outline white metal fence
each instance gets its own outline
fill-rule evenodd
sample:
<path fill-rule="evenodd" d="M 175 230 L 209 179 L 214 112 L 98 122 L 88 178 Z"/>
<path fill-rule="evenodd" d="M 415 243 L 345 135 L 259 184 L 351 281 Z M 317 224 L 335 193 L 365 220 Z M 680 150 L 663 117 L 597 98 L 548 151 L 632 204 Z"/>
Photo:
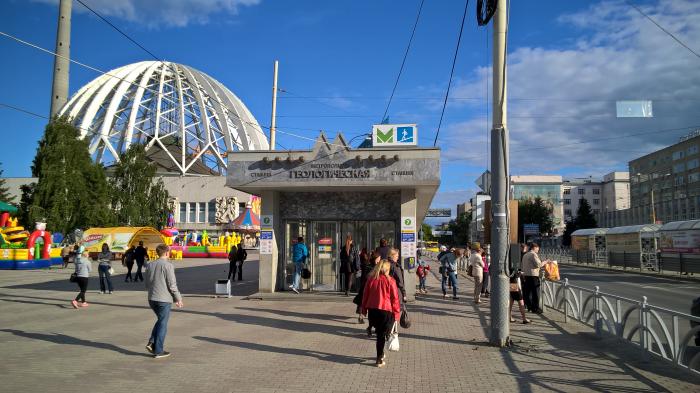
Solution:
<path fill-rule="evenodd" d="M 590 289 L 568 284 L 568 278 L 561 282 L 543 281 L 541 288 L 541 300 L 543 310 L 553 309 L 563 313 L 566 323 L 571 318 L 594 328 L 598 335 L 611 335 L 639 347 L 645 357 L 650 354 L 659 357 L 694 374 L 700 375 L 700 347 L 696 346 L 695 337 L 700 331 L 700 318 L 649 304 L 646 297 L 636 300 L 602 292 L 597 287 Z"/>

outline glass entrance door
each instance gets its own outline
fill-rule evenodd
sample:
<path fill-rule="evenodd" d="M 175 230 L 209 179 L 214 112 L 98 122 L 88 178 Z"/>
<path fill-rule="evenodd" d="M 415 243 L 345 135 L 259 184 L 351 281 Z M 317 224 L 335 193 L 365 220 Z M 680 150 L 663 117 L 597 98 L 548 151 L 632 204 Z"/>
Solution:
<path fill-rule="evenodd" d="M 389 246 L 397 247 L 396 242 L 395 244 L 396 236 L 395 223 L 392 221 L 371 221 L 371 231 L 370 240 L 372 249 L 376 249 L 379 245 L 380 241 L 382 238 L 387 240 Z"/>
<path fill-rule="evenodd" d="M 311 253 L 312 255 L 313 289 L 320 291 L 335 291 L 337 287 L 338 276 L 337 272 L 338 260 L 338 222 L 313 221 L 312 226 L 313 240 Z"/>
<path fill-rule="evenodd" d="M 298 238 L 303 237 L 307 245 L 309 240 L 307 237 L 307 225 L 305 221 L 286 221 L 285 242 L 285 250 L 284 267 L 282 270 L 283 277 L 281 277 L 283 285 L 282 289 L 286 290 L 293 283 L 294 265 L 292 258 L 292 249 Z M 302 286 L 304 286 L 307 280 L 301 280 Z"/>

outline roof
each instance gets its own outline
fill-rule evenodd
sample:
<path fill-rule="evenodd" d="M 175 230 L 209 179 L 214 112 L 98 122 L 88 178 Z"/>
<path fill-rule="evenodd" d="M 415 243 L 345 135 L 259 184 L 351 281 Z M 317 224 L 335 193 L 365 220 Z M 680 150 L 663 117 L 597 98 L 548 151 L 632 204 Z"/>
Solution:
<path fill-rule="evenodd" d="M 654 232 L 658 231 L 661 227 L 661 225 L 655 224 L 643 224 L 641 225 L 626 226 L 620 227 L 616 227 L 612 228 L 607 231 L 606 235 L 618 234 L 639 233 L 650 232 Z"/>
<path fill-rule="evenodd" d="M 686 221 L 676 221 L 667 223 L 662 226 L 660 230 L 663 231 L 686 230 L 696 229 L 700 229 L 700 220 L 690 220 Z"/>
<path fill-rule="evenodd" d="M 589 229 L 580 229 L 575 231 L 570 235 L 573 236 L 583 236 L 598 235 L 602 235 L 606 234 L 609 230 L 608 228 L 591 228 Z"/>

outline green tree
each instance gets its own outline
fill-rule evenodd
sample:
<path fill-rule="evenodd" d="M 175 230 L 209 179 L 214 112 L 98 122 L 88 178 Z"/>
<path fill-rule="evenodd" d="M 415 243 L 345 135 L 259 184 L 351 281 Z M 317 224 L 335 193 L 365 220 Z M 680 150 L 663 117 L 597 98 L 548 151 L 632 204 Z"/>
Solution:
<path fill-rule="evenodd" d="M 584 229 L 595 228 L 597 227 L 597 223 L 590 206 L 587 200 L 582 197 L 579 201 L 579 205 L 575 219 L 575 223 L 576 229 Z"/>
<path fill-rule="evenodd" d="M 120 156 L 120 160 L 114 167 L 114 172 L 111 181 L 111 203 L 114 208 L 115 218 L 119 225 L 136 226 L 152 226 L 160 229 L 164 226 L 169 210 L 169 195 L 162 180 L 156 177 L 156 165 L 147 159 L 144 145 L 134 143 L 127 151 Z"/>
<path fill-rule="evenodd" d="M 427 241 L 431 241 L 435 239 L 434 238 L 432 231 L 432 226 L 426 223 L 421 224 L 421 228 L 423 235 L 423 240 Z"/>
<path fill-rule="evenodd" d="M 566 222 L 566 225 L 565 230 L 562 237 L 562 245 L 568 247 L 571 245 L 571 236 L 573 232 L 577 230 L 575 220 L 573 219 L 571 220 Z"/>
<path fill-rule="evenodd" d="M 523 224 L 538 224 L 539 228 L 540 234 L 552 234 L 554 226 L 552 216 L 553 208 L 547 203 L 539 197 L 535 197 L 537 198 L 520 201 L 518 209 L 518 222 L 519 226 L 518 231 L 518 238 L 523 239 Z"/>
<path fill-rule="evenodd" d="M 450 221 L 448 225 L 448 229 L 452 232 L 452 238 L 456 245 L 467 245 L 469 240 L 469 229 L 471 221 L 471 212 L 467 213 L 463 213 L 455 219 Z"/>
<path fill-rule="evenodd" d="M 88 150 L 88 141 L 78 139 L 80 133 L 65 117 L 57 118 L 46 126 L 44 135 L 40 141 L 32 167 L 32 175 L 38 178 L 36 185 L 23 187 L 22 205 L 28 206 L 25 225 L 30 226 L 33 221 L 45 219 L 50 230 L 65 233 L 76 228 L 111 225 L 111 215 L 107 193 L 108 188 L 104 170 L 101 165 L 93 163 Z"/>
<path fill-rule="evenodd" d="M 4 171 L 3 169 L 0 169 L 0 201 L 12 204 L 13 202 L 14 204 L 14 198 L 9 192 L 9 188 L 6 187 L 6 182 L 2 175 Z"/>

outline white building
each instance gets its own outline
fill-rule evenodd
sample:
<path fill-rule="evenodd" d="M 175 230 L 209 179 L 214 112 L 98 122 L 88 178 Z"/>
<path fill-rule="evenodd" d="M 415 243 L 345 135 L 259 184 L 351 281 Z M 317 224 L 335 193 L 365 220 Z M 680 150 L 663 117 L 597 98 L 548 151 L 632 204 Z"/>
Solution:
<path fill-rule="evenodd" d="M 590 178 L 584 179 L 565 180 L 562 187 L 563 191 L 564 220 L 568 221 L 575 218 L 580 204 L 580 199 L 586 199 L 591 208 L 592 213 L 596 216 L 597 221 L 602 224 L 603 218 L 609 213 L 630 208 L 629 172 L 611 172 L 603 177 L 603 181 Z"/>

